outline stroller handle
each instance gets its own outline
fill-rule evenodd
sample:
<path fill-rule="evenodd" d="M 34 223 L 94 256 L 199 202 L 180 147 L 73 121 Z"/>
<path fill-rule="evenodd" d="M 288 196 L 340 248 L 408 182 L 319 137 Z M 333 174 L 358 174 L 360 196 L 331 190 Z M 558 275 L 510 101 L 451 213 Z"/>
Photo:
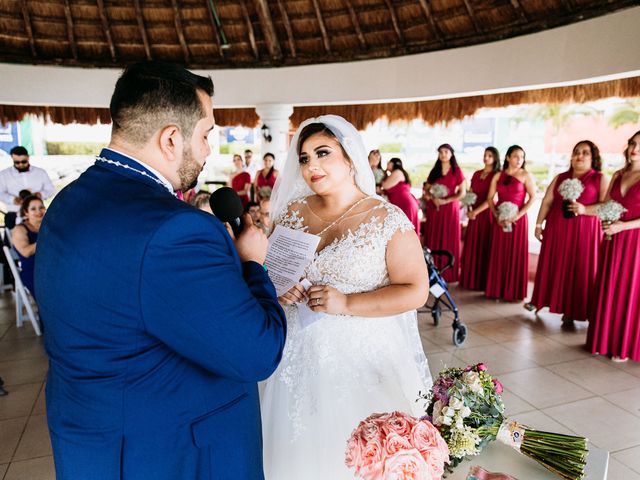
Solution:
<path fill-rule="evenodd" d="M 443 268 L 439 269 L 439 273 L 441 274 L 445 271 L 453 267 L 454 263 L 455 263 L 454 256 L 450 251 L 446 250 L 430 250 L 430 254 L 433 256 L 442 256 L 447 258 L 447 263 Z"/>

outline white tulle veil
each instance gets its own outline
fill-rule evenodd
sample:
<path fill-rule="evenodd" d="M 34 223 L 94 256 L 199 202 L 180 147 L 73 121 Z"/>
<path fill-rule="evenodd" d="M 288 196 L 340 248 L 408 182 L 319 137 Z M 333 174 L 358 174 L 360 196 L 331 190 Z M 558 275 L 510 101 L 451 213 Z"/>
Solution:
<path fill-rule="evenodd" d="M 289 203 L 296 199 L 312 195 L 313 192 L 304 180 L 301 173 L 297 149 L 300 132 L 308 125 L 314 123 L 320 123 L 326 126 L 335 136 L 344 149 L 351 160 L 355 171 L 355 182 L 362 192 L 368 195 L 374 195 L 376 192 L 374 176 L 368 162 L 368 156 L 360 134 L 353 125 L 340 116 L 332 115 L 325 115 L 308 119 L 301 123 L 292 140 L 289 149 L 285 165 L 277 179 L 271 196 L 270 215 L 272 219 L 277 219 L 286 208 Z"/>

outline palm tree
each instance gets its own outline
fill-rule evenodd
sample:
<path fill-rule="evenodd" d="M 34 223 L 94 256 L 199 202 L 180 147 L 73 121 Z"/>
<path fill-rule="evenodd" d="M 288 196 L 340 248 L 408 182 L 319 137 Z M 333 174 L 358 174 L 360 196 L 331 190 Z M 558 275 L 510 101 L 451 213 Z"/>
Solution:
<path fill-rule="evenodd" d="M 636 124 L 640 122 L 640 98 L 634 98 L 632 99 L 628 99 L 612 113 L 608 120 L 609 124 L 616 129 L 626 124 Z"/>

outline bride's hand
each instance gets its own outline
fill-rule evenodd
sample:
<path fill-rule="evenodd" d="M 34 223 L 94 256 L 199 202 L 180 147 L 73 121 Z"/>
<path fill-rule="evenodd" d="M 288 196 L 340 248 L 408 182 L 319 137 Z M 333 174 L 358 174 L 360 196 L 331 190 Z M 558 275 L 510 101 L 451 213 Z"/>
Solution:
<path fill-rule="evenodd" d="M 277 298 L 279 302 L 284 305 L 290 305 L 301 302 L 305 301 L 307 297 L 306 296 L 305 288 L 300 284 L 295 284 L 291 289 L 281 296 Z"/>
<path fill-rule="evenodd" d="M 336 289 L 332 287 L 324 285 L 313 285 L 307 292 L 309 299 L 307 305 L 315 312 L 324 312 L 330 314 L 347 314 L 347 295 L 343 294 Z"/>

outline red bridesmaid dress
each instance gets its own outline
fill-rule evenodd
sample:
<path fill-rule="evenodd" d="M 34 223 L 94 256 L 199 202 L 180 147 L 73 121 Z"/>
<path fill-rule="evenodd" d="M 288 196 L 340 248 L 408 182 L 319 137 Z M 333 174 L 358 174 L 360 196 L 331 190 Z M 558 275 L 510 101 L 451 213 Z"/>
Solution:
<path fill-rule="evenodd" d="M 494 219 L 492 212 L 487 208 L 468 223 L 461 260 L 460 286 L 471 290 L 484 291 L 486 284 L 491 246 L 491 230 Z M 473 173 L 471 184 L 471 189 L 478 197 L 473 207 L 474 209 L 487 200 L 487 196 L 494 173 L 489 171 L 483 179 L 484 170 L 479 170 Z"/>
<path fill-rule="evenodd" d="M 603 355 L 611 354 L 622 358 L 630 358 L 635 361 L 640 361 L 640 227 L 614 234 L 611 240 L 603 240 L 601 245 L 598 279 L 596 283 L 596 300 L 590 320 L 587 338 L 587 346 L 591 352 Z M 620 188 L 621 176 L 617 176 L 611 188 L 611 198 L 624 206 L 627 210 L 621 220 L 628 221 L 640 218 L 640 181 L 631 186 L 626 195 L 622 196 Z"/>
<path fill-rule="evenodd" d="M 599 249 L 603 235 L 599 217 L 584 215 L 568 219 L 563 216 L 563 199 L 558 191 L 560 185 L 564 180 L 572 178 L 572 170 L 558 175 L 553 194 L 553 202 L 547 217 L 531 302 L 538 310 L 547 306 L 552 313 L 563 314 L 574 320 L 588 320 L 588 298 L 592 296 L 597 274 Z M 602 176 L 600 172 L 592 169 L 580 177 L 585 189 L 577 201 L 585 205 L 590 205 L 598 202 Z"/>
<path fill-rule="evenodd" d="M 455 282 L 459 280 L 461 236 L 460 213 L 460 204 L 457 200 L 436 208 L 432 200 L 428 202 L 426 208 L 426 219 L 424 244 L 432 250 L 447 250 L 454 255 L 454 266 L 444 272 L 443 277 L 447 282 Z M 453 168 L 433 183 L 447 186 L 449 197 L 455 195 L 456 188 L 463 183 L 465 178 L 461 168 L 457 167 L 454 174 Z M 437 255 L 435 261 L 437 269 L 442 269 L 447 260 Z"/>
<path fill-rule="evenodd" d="M 249 172 L 240 172 L 234 176 L 231 182 L 231 187 L 237 192 L 242 191 L 247 183 L 251 184 L 251 178 Z M 248 193 L 243 195 L 239 195 L 244 208 L 249 201 L 249 197 Z"/>
<path fill-rule="evenodd" d="M 406 182 L 400 182 L 389 189 L 385 189 L 389 202 L 400 208 L 406 215 L 412 224 L 413 224 L 417 234 L 419 235 L 420 229 L 420 224 L 418 216 L 418 201 L 410 191 L 411 185 Z"/>
<path fill-rule="evenodd" d="M 505 232 L 498 222 L 494 221 L 492 227 L 491 254 L 489 264 L 485 294 L 488 298 L 498 298 L 508 301 L 521 301 L 526 297 L 527 291 L 528 261 L 528 222 L 526 213 L 514 224 L 511 232 Z M 526 192 L 525 184 L 516 178 L 501 171 L 497 186 L 498 200 L 497 205 L 507 202 L 511 202 L 522 208 L 525 202 Z"/>

